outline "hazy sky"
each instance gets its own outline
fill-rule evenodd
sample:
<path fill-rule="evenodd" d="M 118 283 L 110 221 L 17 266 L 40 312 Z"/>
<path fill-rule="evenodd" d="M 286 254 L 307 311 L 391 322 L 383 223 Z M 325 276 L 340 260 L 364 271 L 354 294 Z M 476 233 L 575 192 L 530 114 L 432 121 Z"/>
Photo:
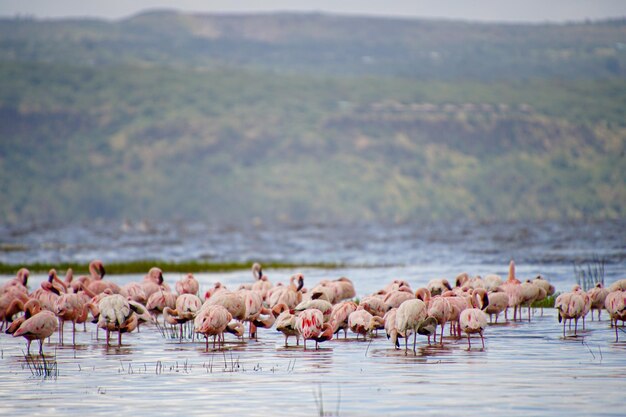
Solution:
<path fill-rule="evenodd" d="M 196 12 L 261 12 L 284 11 L 319 11 L 333 13 L 441 18 L 488 21 L 531 22 L 551 21 L 556 22 L 604 19 L 605 18 L 626 17 L 626 0 L 520 0 L 516 1 L 504 0 L 377 0 L 319 0 L 313 1 L 289 0 L 225 0 L 211 1 L 191 0 L 163 1 L 145 0 L 112 0 L 104 1 L 82 0 L 0 0 L 0 16 L 30 15 L 38 18 L 90 16 L 111 19 L 123 18 L 147 9 L 164 8 Z"/>

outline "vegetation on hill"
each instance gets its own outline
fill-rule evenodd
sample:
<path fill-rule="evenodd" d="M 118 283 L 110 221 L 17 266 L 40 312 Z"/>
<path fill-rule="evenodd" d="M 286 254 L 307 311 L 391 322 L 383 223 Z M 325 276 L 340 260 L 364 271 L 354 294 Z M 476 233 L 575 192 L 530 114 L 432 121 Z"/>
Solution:
<path fill-rule="evenodd" d="M 447 219 L 462 216 L 476 219 L 565 218 L 623 218 L 626 210 L 626 78 L 625 21 L 559 25 L 502 25 L 307 15 L 218 16 L 151 13 L 116 22 L 85 20 L 60 21 L 0 20 L 0 216 L 6 222 L 87 220 L 93 218 L 130 218 L 310 221 Z"/>

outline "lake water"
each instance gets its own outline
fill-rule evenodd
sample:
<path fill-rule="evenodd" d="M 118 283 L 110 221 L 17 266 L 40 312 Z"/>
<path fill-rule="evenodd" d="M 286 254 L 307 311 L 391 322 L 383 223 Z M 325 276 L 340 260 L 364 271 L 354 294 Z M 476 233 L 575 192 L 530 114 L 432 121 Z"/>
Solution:
<path fill-rule="evenodd" d="M 549 415 L 556 416 L 623 415 L 623 393 L 626 388 L 626 332 L 617 344 L 605 313 L 601 322 L 587 320 L 586 329 L 575 338 L 572 331 L 564 338 L 554 310 L 535 311 L 532 321 L 493 325 L 486 330 L 485 350 L 480 348 L 480 339 L 474 339 L 469 351 L 466 339 L 446 338 L 444 347 L 428 346 L 425 338 L 419 337 L 417 353 L 395 350 L 383 335 L 367 341 L 356 341 L 354 335 L 323 343 L 318 351 L 283 345 L 284 337 L 273 329 L 260 329 L 259 340 L 241 342 L 227 334 L 225 351 L 204 350 L 204 341 L 179 341 L 165 338 L 152 326 L 123 337 L 123 346 L 106 348 L 102 335 L 96 341 L 94 324 L 77 333 L 77 347 L 59 345 L 56 334 L 44 347 L 49 359 L 56 360 L 58 375 L 46 379 L 32 374 L 24 359 L 25 340 L 0 334 L 0 409 L 3 415 L 149 415 L 342 415 L 346 416 L 381 415 Z M 308 288 L 322 279 L 346 276 L 354 281 L 358 298 L 371 293 L 397 277 L 408 280 L 415 289 L 435 277 L 453 278 L 461 271 L 477 274 L 498 273 L 506 277 L 508 261 L 515 258 L 518 276 L 528 279 L 540 273 L 557 285 L 557 291 L 568 290 L 575 282 L 573 264 L 586 265 L 598 257 L 605 260 L 605 282 L 626 277 L 626 229 L 624 221 L 595 223 L 471 223 L 386 226 L 356 225 L 348 227 L 304 226 L 274 229 L 266 225 L 239 229 L 196 224 L 134 225 L 99 224 L 67 227 L 35 226 L 2 229 L 0 261 L 14 263 L 40 261 L 87 261 L 98 256 L 106 262 L 137 259 L 279 260 L 293 262 L 336 262 L 348 265 L 341 269 L 301 268 Z M 204 290 L 218 280 L 232 288 L 252 280 L 250 270 L 218 274 L 195 274 Z M 272 282 L 286 282 L 294 270 L 265 270 Z M 142 275 L 106 276 L 119 284 L 142 279 Z M 172 284 L 183 275 L 165 271 L 165 281 Z M 31 289 L 46 278 L 41 274 L 31 275 Z M 0 284 L 10 277 L 0 276 Z"/>

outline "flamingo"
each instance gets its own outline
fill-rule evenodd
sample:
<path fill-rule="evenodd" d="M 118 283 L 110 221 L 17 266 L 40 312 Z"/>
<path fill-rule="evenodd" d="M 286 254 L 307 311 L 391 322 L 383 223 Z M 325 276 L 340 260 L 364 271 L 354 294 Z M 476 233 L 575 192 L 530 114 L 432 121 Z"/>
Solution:
<path fill-rule="evenodd" d="M 522 307 L 525 303 L 528 308 L 528 321 L 531 322 L 531 306 L 534 301 L 546 296 L 546 293 L 544 289 L 530 280 L 528 280 L 520 285 L 520 299 L 519 303 L 520 315 L 521 320 L 521 313 Z"/>
<path fill-rule="evenodd" d="M 20 268 L 17 272 L 15 277 L 3 284 L 0 288 L 0 295 L 1 295 L 10 290 L 18 289 L 22 292 L 28 292 L 27 288 L 27 284 L 30 273 L 27 268 Z"/>
<path fill-rule="evenodd" d="M 609 290 L 610 292 L 614 292 L 620 290 L 626 290 L 626 279 L 622 279 L 616 281 L 609 286 Z"/>
<path fill-rule="evenodd" d="M 600 320 L 602 310 L 605 306 L 605 301 L 609 291 L 600 281 L 596 286 L 587 291 L 588 296 L 589 295 L 591 303 L 591 316 L 593 321 L 593 310 L 598 310 L 598 320 Z"/>
<path fill-rule="evenodd" d="M 158 291 L 153 293 L 152 293 L 148 299 L 146 306 L 147 310 L 155 317 L 155 320 L 158 319 L 158 315 L 162 313 L 165 307 L 170 307 L 168 308 L 174 309 L 176 304 L 176 295 L 166 290 L 162 289 Z"/>
<path fill-rule="evenodd" d="M 112 294 L 104 297 L 98 302 L 99 316 L 97 326 L 106 330 L 106 343 L 108 347 L 110 344 L 110 331 L 118 331 L 118 346 L 121 346 L 122 335 L 123 331 L 121 329 L 128 329 L 131 321 L 131 317 L 134 313 L 131 304 L 121 294 Z"/>
<path fill-rule="evenodd" d="M 24 305 L 29 299 L 27 295 L 18 290 L 16 291 L 9 290 L 0 296 L 0 319 L 2 322 L 0 325 L 0 330 L 3 329 L 6 323 L 7 327 L 12 320 L 13 316 L 19 312 L 23 311 Z"/>
<path fill-rule="evenodd" d="M 375 296 L 368 296 L 361 299 L 359 304 L 359 308 L 367 311 L 374 316 L 377 316 L 382 318 L 389 309 L 385 304 L 382 298 Z"/>
<path fill-rule="evenodd" d="M 396 308 L 400 306 L 403 302 L 407 300 L 416 298 L 412 291 L 409 287 L 402 287 L 397 290 L 394 290 L 386 294 L 383 299 L 383 302 L 388 310 L 392 308 Z"/>
<path fill-rule="evenodd" d="M 333 306 L 330 317 L 329 321 L 334 322 L 334 334 L 337 334 L 340 330 L 344 329 L 344 338 L 347 338 L 348 320 L 349 314 L 357 310 L 357 306 L 355 302 L 351 301 L 343 301 Z"/>
<path fill-rule="evenodd" d="M 65 321 L 71 321 L 73 329 L 72 335 L 73 345 L 75 345 L 76 322 L 82 319 L 81 323 L 85 321 L 88 311 L 83 302 L 82 297 L 74 293 L 67 294 L 63 294 L 55 301 L 55 313 L 59 320 L 59 338 L 61 346 L 64 342 L 63 329 Z"/>
<path fill-rule="evenodd" d="M 408 300 L 401 304 L 398 308 L 396 315 L 396 326 L 397 330 L 405 339 L 405 354 L 408 350 L 408 338 L 411 333 L 413 333 L 413 352 L 416 348 L 416 337 L 420 325 L 427 319 L 427 307 L 424 301 L 417 299 Z"/>
<path fill-rule="evenodd" d="M 297 345 L 299 345 L 300 334 L 296 326 L 296 316 L 290 312 L 289 308 L 284 304 L 280 304 L 275 306 L 272 310 L 273 314 L 278 314 L 276 318 L 275 323 L 276 330 L 284 334 L 285 338 L 285 347 L 288 347 L 288 339 L 291 335 L 296 337 Z"/>
<path fill-rule="evenodd" d="M 141 284 L 143 290 L 146 296 L 147 300 L 152 294 L 161 290 L 169 290 L 169 286 L 164 282 L 163 274 L 161 269 L 157 267 L 152 267 L 149 271 L 147 275 L 145 275 Z"/>
<path fill-rule="evenodd" d="M 324 337 L 321 337 L 323 333 L 328 336 L 330 325 L 326 324 L 326 328 L 324 323 L 323 314 L 320 310 L 312 308 L 302 311 L 296 318 L 296 328 L 302 337 L 304 342 L 304 350 L 306 350 L 306 340 L 315 340 L 316 344 L 316 351 L 319 347 L 317 342 Z M 330 330 L 330 336 L 327 338 L 332 338 L 332 327 Z"/>
<path fill-rule="evenodd" d="M 585 300 L 581 293 L 575 291 L 560 294 L 555 301 L 555 307 L 558 312 L 558 319 L 559 323 L 563 322 L 563 337 L 565 337 L 565 327 L 567 320 L 575 320 L 575 336 L 577 333 L 577 321 L 583 314 L 585 306 Z"/>
<path fill-rule="evenodd" d="M 383 318 L 385 331 L 388 339 L 390 339 L 396 349 L 399 349 L 399 344 L 398 339 L 400 335 L 399 334 L 396 323 L 397 308 L 393 308 L 387 312 Z"/>
<path fill-rule="evenodd" d="M 483 311 L 488 305 L 488 299 L 487 292 L 483 289 L 479 288 L 473 290 L 471 296 L 471 302 L 472 308 L 468 308 L 462 311 L 459 318 L 461 330 L 467 334 L 468 340 L 468 348 L 471 349 L 471 334 L 479 333 L 481 338 L 483 350 L 484 348 L 484 341 L 483 332 L 487 325 L 487 314 Z"/>
<path fill-rule="evenodd" d="M 284 303 L 291 309 L 292 309 L 303 300 L 301 291 L 304 284 L 304 276 L 300 272 L 291 276 L 289 286 L 284 286 L 276 287 L 270 292 L 268 292 L 268 303 L 271 308 L 279 304 Z"/>
<path fill-rule="evenodd" d="M 184 294 L 190 294 L 197 295 L 199 290 L 199 284 L 196 278 L 190 273 L 188 273 L 187 276 L 176 282 L 175 287 L 179 295 Z"/>
<path fill-rule="evenodd" d="M 333 309 L 333 305 L 329 302 L 325 300 L 321 299 L 313 299 L 309 300 L 303 301 L 297 305 L 293 310 L 297 313 L 309 309 L 316 309 L 322 312 L 323 316 L 324 322 L 328 322 L 331 316 Z"/>
<path fill-rule="evenodd" d="M 488 291 L 492 291 L 503 283 L 502 277 L 496 274 L 488 274 L 483 278 L 484 284 L 484 288 Z"/>
<path fill-rule="evenodd" d="M 444 291 L 449 290 L 453 290 L 449 283 L 447 279 L 433 279 L 428 282 L 426 287 L 430 292 L 432 296 L 441 295 Z"/>
<path fill-rule="evenodd" d="M 193 319 L 202 306 L 202 302 L 198 296 L 190 293 L 184 293 L 176 297 L 175 310 L 168 306 L 164 307 L 163 312 L 165 322 L 174 325 L 180 325 L 179 339 L 182 343 L 183 333 L 183 325 Z"/>
<path fill-rule="evenodd" d="M 30 354 L 30 345 L 33 340 L 39 340 L 40 347 L 39 354 L 43 356 L 43 341 L 54 333 L 57 329 L 57 317 L 50 311 L 46 310 L 42 310 L 40 301 L 33 299 L 28 301 L 24 307 L 28 317 L 15 329 L 11 329 L 11 331 L 15 330 L 13 333 L 13 337 L 23 336 L 27 341 L 27 353 Z"/>
<path fill-rule="evenodd" d="M 489 302 L 487 307 L 484 311 L 490 316 L 490 323 L 492 320 L 492 316 L 495 315 L 495 323 L 497 323 L 499 314 L 504 311 L 508 308 L 509 298 L 508 296 L 501 287 L 495 287 L 492 291 L 488 293 Z"/>
<path fill-rule="evenodd" d="M 208 351 L 208 337 L 213 335 L 213 348 L 215 348 L 215 341 L 217 336 L 218 346 L 221 340 L 223 347 L 224 338 L 223 334 L 229 323 L 233 318 L 230 312 L 222 305 L 208 305 L 200 310 L 194 320 L 194 329 L 196 333 L 204 334 L 206 341 L 205 351 Z"/>
<path fill-rule="evenodd" d="M 137 282 L 131 282 L 121 287 L 123 293 L 125 293 L 128 299 L 142 304 L 146 304 L 147 300 L 146 294 L 141 284 Z"/>
<path fill-rule="evenodd" d="M 262 312 L 268 312 L 268 310 L 263 308 L 263 299 L 261 293 L 256 291 L 245 289 L 237 291 L 243 299 L 245 309 L 243 321 L 249 321 L 249 337 L 257 339 L 257 327 L 255 322 L 261 323 L 263 328 L 267 325 L 261 321 L 257 321 Z M 272 318 L 265 318 L 269 320 L 273 323 Z"/>
<path fill-rule="evenodd" d="M 500 286 L 507 294 L 509 298 L 508 306 L 513 307 L 514 311 L 514 315 L 513 320 L 515 321 L 517 318 L 517 309 L 520 308 L 520 319 L 521 317 L 521 282 L 516 278 L 515 273 L 515 264 L 513 260 L 511 260 L 509 266 L 509 272 L 507 280 Z M 509 320 L 508 319 L 507 314 L 507 310 L 505 310 L 505 319 Z"/>
<path fill-rule="evenodd" d="M 437 321 L 437 324 L 441 326 L 440 341 L 440 345 L 443 346 L 443 337 L 444 329 L 445 325 L 450 318 L 452 313 L 452 308 L 449 302 L 447 297 L 438 296 L 433 298 L 430 302 L 428 306 L 428 310 L 427 315 L 433 318 Z M 434 341 L 436 344 L 436 332 L 434 335 Z"/>
<path fill-rule="evenodd" d="M 612 324 L 614 322 L 616 337 L 616 342 L 618 342 L 618 320 L 624 322 L 626 319 L 626 291 L 622 289 L 612 291 L 606 296 L 605 303 L 605 307 L 607 311 L 610 316 Z"/>
<path fill-rule="evenodd" d="M 380 328 L 384 328 L 384 322 L 383 317 L 375 316 L 363 309 L 358 309 L 351 313 L 348 318 L 348 326 L 354 334 L 355 332 L 358 340 L 359 335 L 363 335 L 364 339 L 365 340 L 368 333 L 370 333 L 374 330 Z"/>
<path fill-rule="evenodd" d="M 339 287 L 341 291 L 339 299 L 336 301 L 340 301 L 355 298 L 356 294 L 355 288 L 353 282 L 349 278 L 345 277 L 341 277 L 333 281 L 334 285 Z"/>
<path fill-rule="evenodd" d="M 232 319 L 243 321 L 246 317 L 246 306 L 245 299 L 239 293 L 223 290 L 214 295 L 205 301 L 201 309 L 202 310 L 213 305 L 220 305 L 226 308 L 232 316 Z"/>

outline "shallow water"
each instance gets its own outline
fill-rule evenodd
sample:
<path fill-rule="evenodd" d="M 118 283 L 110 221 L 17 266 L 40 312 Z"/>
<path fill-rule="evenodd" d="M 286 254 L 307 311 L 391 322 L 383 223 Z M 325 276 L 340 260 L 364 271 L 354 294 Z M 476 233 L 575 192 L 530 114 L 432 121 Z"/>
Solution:
<path fill-rule="evenodd" d="M 226 351 L 205 350 L 204 341 L 179 341 L 165 338 L 153 327 L 142 327 L 141 332 L 124 335 L 122 347 L 106 347 L 102 335 L 96 341 L 94 324 L 88 324 L 88 332 L 78 331 L 76 349 L 68 344 L 71 327 L 66 325 L 66 346 L 60 346 L 56 335 L 44 347 L 49 359 L 56 359 L 58 376 L 49 379 L 33 376 L 24 360 L 25 340 L 0 334 L 0 401 L 4 414 L 26 415 L 129 414 L 184 415 L 319 415 L 322 408 L 325 415 L 449 415 L 453 413 L 470 416 L 501 415 L 623 415 L 623 392 L 626 387 L 626 333 L 620 343 L 614 343 L 614 333 L 607 320 L 588 322 L 577 338 L 568 330 L 565 340 L 553 309 L 543 311 L 535 310 L 532 321 L 493 325 L 486 330 L 485 350 L 481 348 L 479 337 L 473 340 L 469 351 L 466 339 L 446 338 L 444 347 L 428 346 L 425 337 L 418 337 L 417 353 L 396 350 L 382 334 L 372 340 L 356 342 L 354 334 L 321 344 L 319 351 L 292 346 L 285 349 L 283 336 L 272 329 L 260 329 L 259 340 L 242 342 L 227 334 Z M 304 269 L 307 287 L 323 279 L 345 275 L 354 280 L 358 296 L 370 293 L 395 277 L 406 277 L 414 288 L 427 283 L 418 273 L 420 267 L 398 268 L 361 268 L 338 270 Z M 223 274 L 197 274 L 203 290 L 218 280 L 232 288 L 252 279 L 248 271 Z M 286 282 L 292 270 L 267 270 L 272 282 Z M 141 279 L 138 274 L 108 277 L 119 284 Z M 174 283 L 182 275 L 165 273 L 166 282 Z M 448 272 L 443 269 L 423 271 L 423 276 Z M 30 278 L 32 285 L 46 278 L 36 275 Z M 549 274 L 557 274 L 560 268 L 553 268 Z"/>
<path fill-rule="evenodd" d="M 72 330 L 66 325 L 66 345 L 61 347 L 56 334 L 44 348 L 48 358 L 57 362 L 58 375 L 47 380 L 34 375 L 24 361 L 25 340 L 0 333 L 0 410 L 2 415 L 132 415 L 303 415 L 404 415 L 525 416 L 529 415 L 556 416 L 623 415 L 623 393 L 626 388 L 626 333 L 617 344 L 605 314 L 602 322 L 587 320 L 587 330 L 564 338 L 554 310 L 536 311 L 530 323 L 526 321 L 489 326 L 483 350 L 475 338 L 469 351 L 466 339 L 446 338 L 444 347 L 428 346 L 425 337 L 419 337 L 417 353 L 396 350 L 382 334 L 371 341 L 356 341 L 354 335 L 323 343 L 318 351 L 291 346 L 285 349 L 283 336 L 274 330 L 259 329 L 259 341 L 240 342 L 228 334 L 225 352 L 205 349 L 204 341 L 184 342 L 165 338 L 153 327 L 142 327 L 141 332 L 124 335 L 123 347 L 106 347 L 102 337 L 95 339 L 95 324 L 77 333 L 77 348 L 67 345 Z M 458 273 L 507 275 L 509 259 L 516 259 L 518 276 L 524 279 L 541 274 L 554 283 L 558 291 L 568 290 L 575 282 L 573 264 L 604 258 L 606 283 L 626 277 L 626 221 L 594 223 L 467 223 L 381 226 L 361 225 L 347 227 L 301 226 L 279 229 L 266 226 L 231 228 L 199 224 L 104 224 L 62 226 L 38 225 L 0 226 L 0 261 L 18 264 L 25 262 L 85 262 L 97 257 L 107 262 L 141 259 L 238 261 L 258 259 L 294 262 L 329 262 L 367 266 L 338 269 L 302 269 L 309 289 L 322 279 L 346 276 L 354 281 L 358 298 L 370 293 L 396 278 L 407 279 L 414 289 L 437 277 L 454 278 Z M 218 274 L 195 274 L 205 291 L 218 280 L 230 288 L 252 281 L 250 270 Z M 286 282 L 294 270 L 266 270 L 271 282 Z M 142 279 L 142 275 L 106 276 L 119 284 Z M 164 271 L 166 283 L 174 284 L 183 274 Z M 46 276 L 33 274 L 28 282 L 35 289 Z M 0 275 L 0 284 L 11 277 Z"/>

